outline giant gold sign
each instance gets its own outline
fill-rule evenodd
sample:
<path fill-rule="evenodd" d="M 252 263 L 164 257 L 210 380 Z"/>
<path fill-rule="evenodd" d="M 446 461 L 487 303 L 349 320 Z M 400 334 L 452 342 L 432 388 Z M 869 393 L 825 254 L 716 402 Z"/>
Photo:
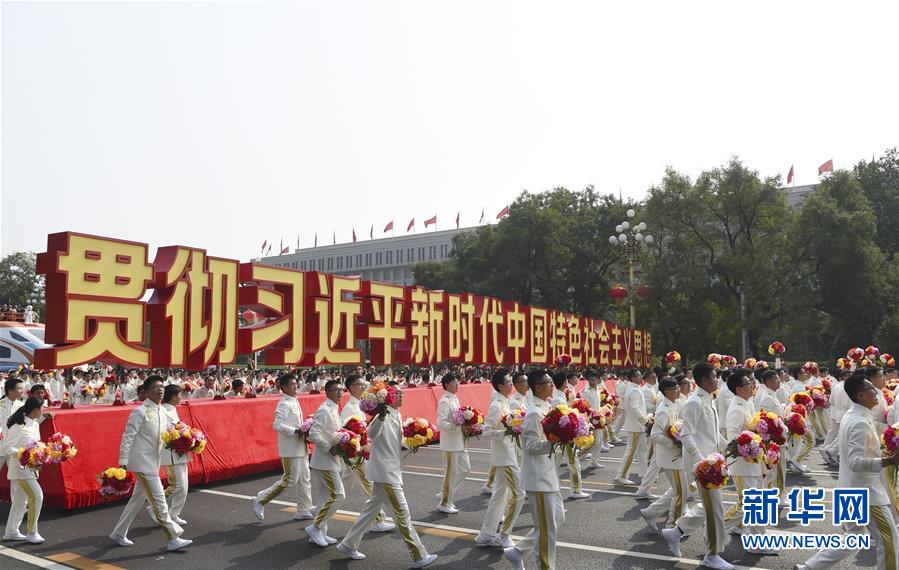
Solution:
<path fill-rule="evenodd" d="M 562 354 L 570 355 L 574 365 L 645 367 L 651 363 L 652 341 L 649 331 L 635 330 L 598 319 L 486 297 L 366 281 L 353 277 L 290 269 L 209 256 L 204 249 L 179 246 L 161 247 L 151 264 L 147 244 L 69 232 L 48 235 L 48 251 L 37 256 L 37 271 L 46 276 L 46 341 L 54 346 L 37 350 L 34 364 L 41 368 L 64 368 L 98 360 L 138 367 L 168 367 L 194 369 L 235 362 L 238 355 L 264 351 L 266 364 L 302 366 L 356 364 L 364 361 L 359 341 L 368 340 L 372 365 L 408 364 L 425 365 L 446 361 L 480 364 L 551 364 Z M 240 309 L 252 309 L 263 318 L 251 326 L 240 326 L 238 319 Z"/>

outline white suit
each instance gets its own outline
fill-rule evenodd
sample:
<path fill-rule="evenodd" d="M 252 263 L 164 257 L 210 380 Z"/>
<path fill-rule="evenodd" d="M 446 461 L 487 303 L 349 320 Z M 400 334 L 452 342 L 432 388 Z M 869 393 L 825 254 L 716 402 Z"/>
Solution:
<path fill-rule="evenodd" d="M 444 507 L 453 507 L 455 497 L 470 469 L 470 462 L 461 427 L 454 422 L 454 414 L 460 407 L 459 401 L 456 395 L 446 391 L 438 403 L 437 423 L 441 433 L 439 445 L 445 456 L 445 471 L 440 505 Z"/>
<path fill-rule="evenodd" d="M 278 449 L 284 471 L 282 477 L 273 485 L 257 494 L 257 499 L 260 504 L 265 505 L 279 495 L 290 486 L 297 486 L 297 506 L 298 512 L 311 511 L 312 507 L 310 474 L 306 444 L 303 436 L 295 433 L 303 422 L 303 416 L 297 398 L 284 394 L 278 403 L 274 414 L 273 429 L 278 435 Z"/>

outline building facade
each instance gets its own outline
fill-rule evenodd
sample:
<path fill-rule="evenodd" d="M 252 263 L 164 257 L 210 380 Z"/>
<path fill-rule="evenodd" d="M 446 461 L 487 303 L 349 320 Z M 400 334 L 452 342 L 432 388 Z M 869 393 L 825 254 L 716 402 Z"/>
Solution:
<path fill-rule="evenodd" d="M 452 239 L 460 233 L 474 231 L 476 227 L 464 228 L 411 234 L 400 236 L 300 249 L 287 254 L 258 258 L 260 262 L 271 265 L 307 271 L 319 271 L 339 275 L 357 275 L 366 280 L 401 285 L 414 285 L 413 264 L 429 261 L 444 261 L 448 259 L 453 246 Z"/>

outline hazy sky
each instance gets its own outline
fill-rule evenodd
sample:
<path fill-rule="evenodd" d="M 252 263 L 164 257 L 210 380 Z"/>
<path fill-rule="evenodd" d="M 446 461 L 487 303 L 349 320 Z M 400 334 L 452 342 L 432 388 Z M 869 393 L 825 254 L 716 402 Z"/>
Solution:
<path fill-rule="evenodd" d="M 264 239 L 311 246 L 315 231 L 328 244 L 334 227 L 339 241 L 349 241 L 351 229 L 366 237 L 372 223 L 377 237 L 390 219 L 402 234 L 410 218 L 439 217 L 439 229 L 451 228 L 460 208 L 463 226 L 475 224 L 483 206 L 489 219 L 525 189 L 538 192 L 560 184 L 576 190 L 593 183 L 600 191 L 640 198 L 670 165 L 693 176 L 736 155 L 765 175 L 783 175 L 795 163 L 797 184 L 817 182 L 817 166 L 832 157 L 838 169 L 899 144 L 899 83 L 896 30 L 899 3 L 815 2 L 459 2 L 199 3 L 2 3 L 2 245 L 2 255 L 19 250 L 44 251 L 48 232 L 74 230 L 146 242 L 155 247 L 174 244 L 206 247 L 211 254 L 244 260 L 257 254 Z"/>

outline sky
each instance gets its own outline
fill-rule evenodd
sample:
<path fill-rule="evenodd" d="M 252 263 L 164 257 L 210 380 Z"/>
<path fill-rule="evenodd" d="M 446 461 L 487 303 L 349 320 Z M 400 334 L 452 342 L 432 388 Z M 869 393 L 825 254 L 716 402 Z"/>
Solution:
<path fill-rule="evenodd" d="M 475 225 L 484 208 L 488 220 L 523 191 L 538 192 L 561 186 L 577 190 L 591 184 L 601 192 L 639 199 L 672 167 L 693 177 L 736 156 L 764 176 L 783 176 L 795 164 L 796 185 L 818 182 L 817 167 L 832 157 L 835 168 L 847 168 L 899 144 L 899 76 L 896 72 L 899 3 L 807 2 L 453 2 L 307 2 L 91 3 L 3 2 L 0 17 L 0 252 L 45 251 L 47 234 L 69 230 L 148 243 L 203 247 L 212 255 L 244 260 L 258 256 L 263 241 L 310 247 L 317 232 L 320 243 L 348 242 L 353 228 L 361 239 L 374 224 L 376 238 L 392 219 L 400 236 L 409 220 L 438 216 L 437 230 L 453 228 L 459 210 L 463 226 Z"/>

